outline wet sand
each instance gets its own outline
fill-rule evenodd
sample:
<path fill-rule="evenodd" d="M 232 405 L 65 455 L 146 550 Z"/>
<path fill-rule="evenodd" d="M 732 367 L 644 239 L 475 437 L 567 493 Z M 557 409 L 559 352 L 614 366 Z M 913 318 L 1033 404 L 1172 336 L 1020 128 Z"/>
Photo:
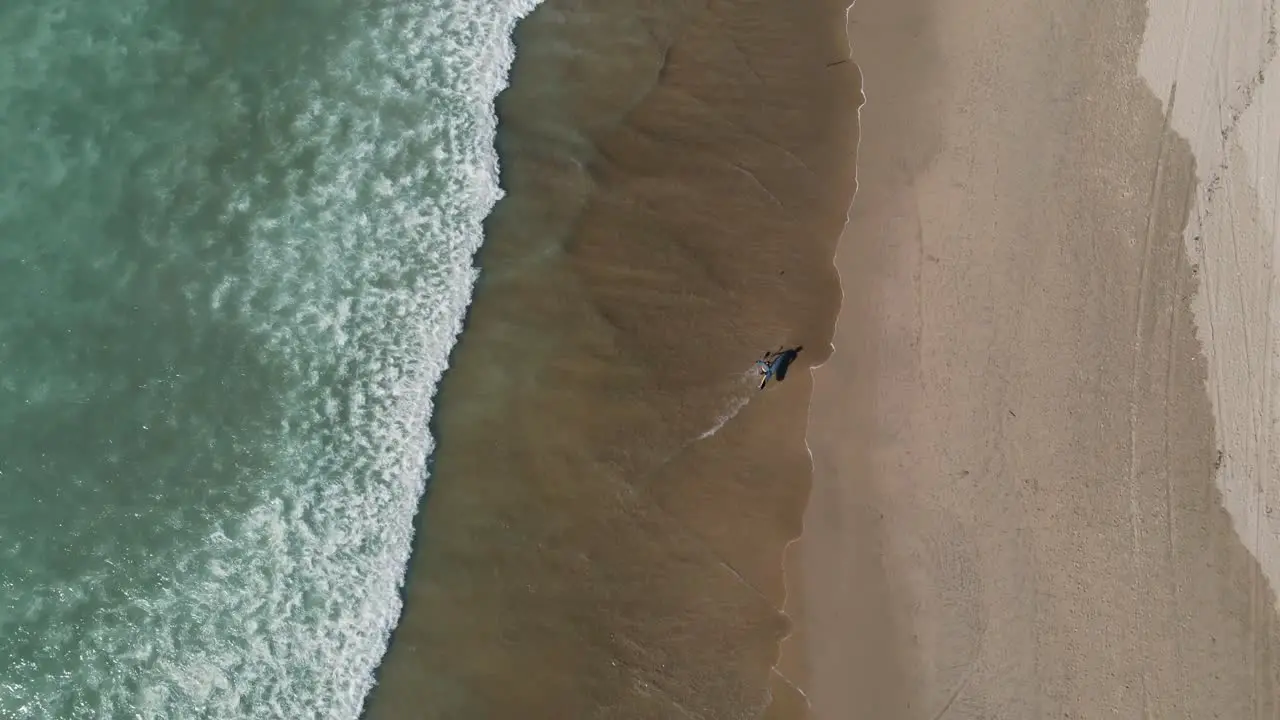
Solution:
<path fill-rule="evenodd" d="M 1280 664 L 1274 596 L 1264 570 L 1275 560 L 1270 497 L 1274 497 L 1273 277 L 1275 136 L 1262 80 L 1274 57 L 1274 10 L 1264 3 L 1154 2 L 1151 28 L 1144 2 L 948 3 L 935 0 L 857 0 L 849 35 L 865 84 L 857 198 L 836 259 L 845 293 L 830 361 L 816 370 L 809 439 L 816 471 L 802 539 L 787 556 L 798 632 L 785 646 L 784 667 L 796 668 L 818 720 L 1073 717 L 1237 718 L 1277 716 Z"/>
<path fill-rule="evenodd" d="M 630 0 L 548 0 L 518 27 L 510 88 L 499 98 L 499 149 L 507 195 L 489 220 L 477 296 L 439 397 L 436 453 L 402 617 L 367 708 L 370 718 L 717 718 L 796 717 L 804 700 L 773 668 L 786 632 L 783 548 L 799 534 L 810 482 L 810 460 L 804 438 L 811 386 L 807 368 L 826 359 L 840 295 L 832 259 L 853 190 L 858 74 L 847 58 L 843 5 L 834 2 Z M 751 366 L 762 351 L 782 345 L 805 346 L 786 380 L 759 394 Z"/>

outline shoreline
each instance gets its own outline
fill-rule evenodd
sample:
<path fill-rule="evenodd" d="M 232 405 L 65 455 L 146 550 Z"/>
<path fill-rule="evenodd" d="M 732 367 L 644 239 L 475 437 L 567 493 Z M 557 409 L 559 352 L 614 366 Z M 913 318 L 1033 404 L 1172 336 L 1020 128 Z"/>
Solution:
<path fill-rule="evenodd" d="M 831 259 L 852 193 L 840 179 L 858 106 L 849 90 L 852 65 L 824 57 L 830 40 L 849 52 L 844 27 L 827 17 L 836 2 L 802 12 L 775 0 L 746 0 L 692 9 L 675 2 L 641 2 L 605 10 L 563 0 L 546 0 L 516 26 L 516 60 L 498 105 L 503 198 L 487 220 L 480 275 L 467 323 L 437 397 L 437 450 L 406 585 L 406 607 L 365 708 L 369 718 L 551 716 L 630 717 L 765 713 L 780 643 L 785 636 L 783 552 L 799 532 L 810 470 L 804 435 L 811 381 L 807 372 L 759 394 L 747 373 L 760 347 L 803 343 L 806 367 L 825 360 L 839 294 Z M 770 718 L 796 711 L 776 705 Z"/>
<path fill-rule="evenodd" d="M 801 531 L 786 544 L 783 553 L 783 573 L 785 592 L 782 608 L 790 623 L 789 631 L 779 644 L 779 657 L 772 669 L 773 675 L 787 686 L 787 694 L 775 714 L 762 716 L 763 720 L 794 718 L 813 718 L 812 704 L 806 690 L 811 684 L 811 660 L 806 642 L 803 565 L 800 556 L 804 553 L 805 524 L 802 518 Z M 847 57 L 839 62 L 851 65 L 857 77 L 855 85 L 857 98 L 854 113 L 854 138 L 851 162 L 852 192 L 831 260 L 840 293 L 839 304 L 828 345 L 827 358 L 808 367 L 811 386 L 806 411 L 805 449 L 808 454 L 811 487 L 815 473 L 814 456 L 809 441 L 809 431 L 817 374 L 830 360 L 836 349 L 839 319 L 844 307 L 848 280 L 841 272 L 837 261 L 840 246 L 848 241 L 850 217 L 858 198 L 858 157 L 863 136 L 861 114 L 866 104 L 865 78 L 856 60 L 852 37 L 849 31 L 850 17 L 858 0 L 849 0 L 842 17 Z M 806 518 L 812 498 L 812 486 L 806 498 Z"/>

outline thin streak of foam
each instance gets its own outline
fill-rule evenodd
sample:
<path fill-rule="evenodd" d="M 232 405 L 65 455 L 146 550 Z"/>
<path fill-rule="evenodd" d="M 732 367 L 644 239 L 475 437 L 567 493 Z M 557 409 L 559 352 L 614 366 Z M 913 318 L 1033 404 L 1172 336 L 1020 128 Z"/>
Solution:
<path fill-rule="evenodd" d="M 751 395 L 744 395 L 733 399 L 724 413 L 720 415 L 712 427 L 698 436 L 697 440 L 704 440 L 714 435 L 721 429 L 740 412 L 742 408 L 746 406 L 751 399 Z"/>

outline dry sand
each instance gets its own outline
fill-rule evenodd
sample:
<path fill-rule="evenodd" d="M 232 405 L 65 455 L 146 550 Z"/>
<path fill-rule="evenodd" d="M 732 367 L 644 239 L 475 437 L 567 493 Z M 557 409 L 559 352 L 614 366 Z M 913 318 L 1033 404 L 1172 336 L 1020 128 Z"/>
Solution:
<path fill-rule="evenodd" d="M 858 194 L 837 260 L 845 295 L 831 360 L 816 371 L 810 435 L 816 473 L 802 540 L 788 558 L 799 633 L 787 645 L 784 666 L 805 685 L 817 720 L 948 718 L 1255 718 L 1280 714 L 1280 649 L 1271 583 L 1280 564 L 1274 367 L 1276 191 L 1280 162 L 1280 88 L 1274 79 L 1275 11 L 1263 0 L 1152 0 L 1151 18 L 1141 0 L 1027 3 L 857 0 L 848 29 L 865 84 Z"/>
<path fill-rule="evenodd" d="M 1276 276 L 1277 182 L 1280 171 L 1280 86 L 1275 81 L 1277 44 L 1275 3 L 1258 0 L 1201 1 L 1159 0 L 1151 4 L 1151 16 L 1139 61 L 1141 74 L 1164 101 L 1172 129 L 1189 140 L 1201 171 L 1184 237 L 1188 254 L 1201 270 L 1200 285 L 1192 307 L 1208 367 L 1208 385 L 1222 458 L 1216 481 L 1238 533 L 1273 586 L 1280 570 L 1280 516 L 1273 513 L 1280 500 L 1278 457 L 1275 367 L 1279 297 L 1273 292 Z"/>

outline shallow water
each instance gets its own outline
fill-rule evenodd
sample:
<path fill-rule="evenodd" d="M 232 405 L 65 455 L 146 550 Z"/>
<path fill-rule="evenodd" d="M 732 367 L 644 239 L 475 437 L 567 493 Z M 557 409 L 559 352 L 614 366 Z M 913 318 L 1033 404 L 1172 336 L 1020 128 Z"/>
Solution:
<path fill-rule="evenodd" d="M 784 615 L 783 548 L 800 533 L 811 465 L 804 438 L 810 375 L 797 365 L 785 381 L 759 392 L 754 363 L 764 349 L 804 344 L 803 367 L 825 359 L 840 293 L 831 259 L 852 194 L 858 84 L 853 63 L 827 67 L 847 52 L 840 7 L 828 3 L 547 0 L 518 26 L 511 86 L 498 102 L 505 197 L 487 221 L 482 283 L 439 397 L 440 448 L 433 458 L 434 481 L 409 579 L 405 613 L 368 705 L 370 720 L 509 718 L 635 719 L 761 717 L 770 703 L 770 671 L 789 625 Z"/>
<path fill-rule="evenodd" d="M 432 397 L 469 301 L 482 220 L 498 197 L 492 104 L 510 62 L 510 26 L 533 1 L 427 0 L 394 3 L 347 0 L 182 3 L 168 0 L 17 0 L 0 6 L 0 490 L 0 715 L 7 717 L 355 717 L 401 606 L 398 594 L 424 480 Z"/>

